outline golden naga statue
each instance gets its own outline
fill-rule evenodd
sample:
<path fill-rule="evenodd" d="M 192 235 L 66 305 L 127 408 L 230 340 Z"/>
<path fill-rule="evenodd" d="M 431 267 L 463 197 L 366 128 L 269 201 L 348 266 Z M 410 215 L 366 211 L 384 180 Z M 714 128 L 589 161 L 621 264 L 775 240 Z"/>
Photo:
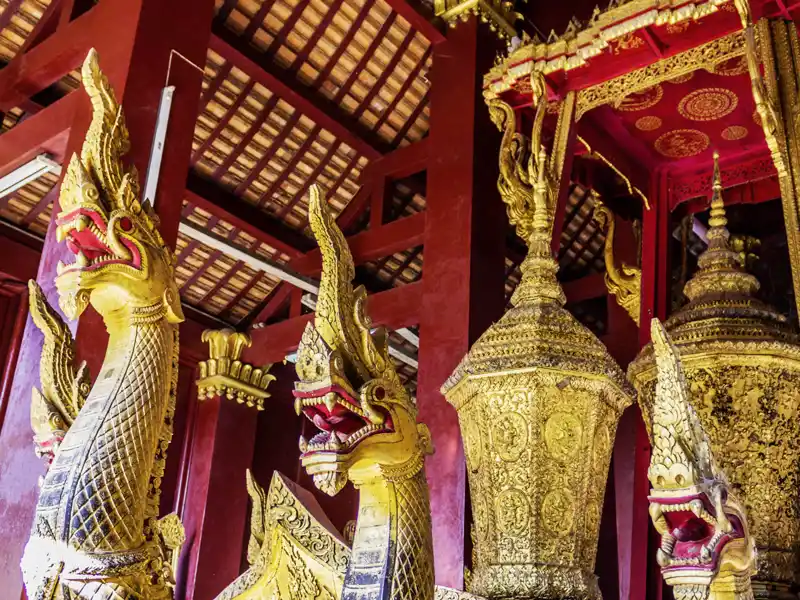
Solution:
<path fill-rule="evenodd" d="M 730 247 L 719 167 L 715 164 L 707 249 L 698 259 L 698 270 L 683 290 L 690 301 L 665 322 L 665 327 L 680 356 L 687 380 L 691 403 L 710 441 L 714 455 L 747 513 L 751 533 L 758 547 L 757 570 L 753 577 L 753 591 L 756 598 L 784 598 L 798 582 L 798 550 L 800 546 L 800 504 L 797 491 L 800 484 L 800 409 L 797 392 L 800 381 L 800 340 L 784 317 L 755 297 L 760 282 L 742 267 L 740 253 Z M 637 389 L 646 424 L 651 420 L 656 394 L 657 367 L 652 344 L 647 344 L 629 367 L 628 376 Z"/>
<path fill-rule="evenodd" d="M 648 475 L 653 489 L 649 497 L 651 518 L 662 539 L 657 558 L 665 581 L 672 586 L 676 600 L 752 600 L 751 576 L 755 569 L 755 543 L 750 535 L 744 508 L 738 501 L 724 474 L 720 471 L 715 461 L 708 438 L 690 402 L 690 393 L 678 353 L 660 321 L 652 319 L 651 333 L 658 373 L 651 425 L 652 453 Z"/>
<path fill-rule="evenodd" d="M 424 470 L 424 456 L 433 452 L 427 426 L 416 422 L 417 409 L 407 390 L 403 387 L 388 355 L 385 331 L 373 330 L 364 309 L 364 288 L 353 289 L 354 265 L 347 243 L 327 209 L 317 186 L 311 188 L 309 214 L 311 226 L 322 252 L 323 267 L 315 320 L 306 327 L 297 353 L 296 412 L 304 413 L 320 431 L 310 440 L 300 439 L 301 460 L 319 489 L 334 496 L 351 480 L 360 491 L 359 509 L 352 549 L 327 520 L 310 494 L 276 474 L 267 493 L 248 476 L 248 490 L 254 504 L 248 557 L 251 567 L 217 598 L 223 600 L 379 598 L 398 600 L 467 600 L 475 596 L 434 585 L 433 556 L 429 495 Z"/>
<path fill-rule="evenodd" d="M 74 343 L 66 326 L 35 284 L 31 283 L 31 310 L 35 323 L 46 332 L 42 361 L 42 390 L 34 392 L 32 415 L 38 452 L 51 455 L 52 462 L 43 480 L 31 534 L 21 564 L 27 593 L 30 600 L 115 598 L 156 600 L 172 598 L 170 559 L 182 536 L 173 516 L 162 528 L 157 520 L 160 480 L 171 435 L 177 376 L 178 324 L 183 318 L 174 277 L 174 256 L 158 232 L 158 220 L 149 206 L 140 204 L 137 172 L 124 169 L 121 159 L 130 146 L 123 113 L 107 80 L 99 68 L 97 53 L 91 50 L 82 67 L 82 80 L 93 106 L 93 116 L 80 156 L 72 157 L 60 191 L 57 236 L 76 256 L 75 264 L 58 264 L 57 286 L 63 313 L 75 320 L 90 303 L 103 318 L 109 333 L 108 350 L 96 383 L 90 392 L 85 368 L 73 368 Z"/>

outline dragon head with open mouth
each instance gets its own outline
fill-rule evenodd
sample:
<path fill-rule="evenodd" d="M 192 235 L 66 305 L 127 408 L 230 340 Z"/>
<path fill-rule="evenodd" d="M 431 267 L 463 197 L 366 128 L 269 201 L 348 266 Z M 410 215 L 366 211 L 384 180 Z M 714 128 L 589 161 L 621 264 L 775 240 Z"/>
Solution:
<path fill-rule="evenodd" d="M 296 368 L 299 379 L 295 386 L 295 409 L 309 419 L 319 431 L 311 440 L 300 439 L 301 461 L 319 489 L 331 495 L 338 493 L 349 479 L 357 483 L 395 474 L 415 474 L 422 466 L 425 455 L 433 452 L 427 426 L 416 423 L 417 410 L 414 402 L 400 380 L 388 353 L 387 334 L 382 328 L 373 329 L 364 309 L 366 294 L 363 287 L 353 290 L 354 266 L 352 256 L 342 233 L 329 213 L 319 189 L 314 185 L 310 191 L 309 214 L 310 225 L 320 247 L 323 266 L 314 322 L 307 325 L 298 349 Z"/>
<path fill-rule="evenodd" d="M 648 476 L 653 487 L 649 497 L 651 518 L 662 539 L 657 558 L 665 581 L 672 586 L 676 599 L 751 598 L 750 578 L 755 569 L 755 543 L 750 535 L 743 506 L 736 499 L 725 476 L 716 465 L 707 436 L 689 400 L 689 394 L 678 352 L 672 344 L 661 322 L 653 318 L 651 329 L 658 371 L 656 397 L 652 411 L 652 453 Z"/>
<path fill-rule="evenodd" d="M 108 314 L 125 307 L 163 305 L 170 322 L 183 321 L 178 291 L 173 276 L 175 258 L 158 231 L 158 219 L 150 205 L 141 203 L 138 177 L 135 169 L 124 170 L 121 160 L 131 146 L 123 113 L 104 74 L 100 71 L 97 53 L 92 49 L 82 66 L 82 80 L 93 106 L 93 116 L 80 156 L 72 155 L 63 183 L 59 199 L 61 210 L 56 219 L 56 235 L 59 242 L 65 241 L 68 248 L 75 256 L 75 262 L 67 265 L 59 260 L 57 282 L 62 310 L 69 318 L 76 319 L 91 302 L 101 314 Z"/>

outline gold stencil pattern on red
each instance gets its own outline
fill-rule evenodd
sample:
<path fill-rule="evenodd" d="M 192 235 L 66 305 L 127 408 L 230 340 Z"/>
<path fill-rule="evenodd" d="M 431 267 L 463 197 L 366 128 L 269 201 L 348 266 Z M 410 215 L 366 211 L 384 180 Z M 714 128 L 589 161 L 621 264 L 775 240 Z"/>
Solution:
<path fill-rule="evenodd" d="M 630 94 L 621 101 L 617 109 L 621 111 L 637 111 L 649 108 L 657 104 L 663 96 L 664 92 L 662 85 L 656 85 L 642 91 Z"/>
<path fill-rule="evenodd" d="M 745 126 L 733 125 L 726 128 L 722 131 L 721 136 L 724 140 L 733 141 L 745 138 L 748 134 L 748 130 Z"/>
<path fill-rule="evenodd" d="M 700 131 L 691 129 L 676 129 L 662 135 L 655 141 L 654 146 L 657 152 L 669 158 L 679 159 L 696 155 L 707 149 L 710 143 L 709 136 Z"/>
<path fill-rule="evenodd" d="M 743 56 L 738 56 L 719 63 L 714 66 L 714 74 L 724 76 L 735 76 L 747 73 L 747 67 L 746 58 Z"/>
<path fill-rule="evenodd" d="M 662 126 L 662 119 L 656 116 L 645 116 L 638 119 L 635 123 L 636 128 L 642 131 L 654 131 Z"/>
<path fill-rule="evenodd" d="M 720 119 L 734 111 L 738 103 L 738 96 L 730 90 L 725 88 L 704 88 L 693 91 L 685 96 L 678 105 L 678 111 L 685 118 L 695 121 L 708 121 Z"/>

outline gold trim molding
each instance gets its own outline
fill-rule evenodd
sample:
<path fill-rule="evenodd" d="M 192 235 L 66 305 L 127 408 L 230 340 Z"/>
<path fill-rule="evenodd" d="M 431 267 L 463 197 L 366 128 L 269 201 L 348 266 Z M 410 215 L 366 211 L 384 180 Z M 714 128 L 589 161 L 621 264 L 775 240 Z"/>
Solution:
<path fill-rule="evenodd" d="M 435 0 L 434 10 L 436 15 L 444 20 L 453 29 L 460 21 L 465 22 L 473 15 L 489 25 L 490 30 L 494 32 L 502 39 L 509 40 L 517 35 L 516 29 L 514 25 L 516 21 L 520 19 L 521 15 L 513 10 L 514 3 L 507 0 Z"/>
<path fill-rule="evenodd" d="M 209 344 L 209 359 L 197 363 L 200 375 L 196 383 L 200 401 L 216 396 L 224 397 L 264 411 L 264 400 L 271 395 L 266 391 L 269 383 L 276 378 L 267 372 L 271 365 L 264 368 L 256 368 L 240 360 L 242 350 L 253 343 L 249 335 L 226 328 L 219 330 L 207 330 L 203 332 L 201 340 Z"/>
<path fill-rule="evenodd" d="M 634 0 L 623 3 L 618 0 L 613 0 L 606 11 L 597 10 L 583 30 L 573 21 L 561 37 L 552 32 L 546 42 L 535 39 L 510 52 L 508 56 L 484 76 L 484 89 L 488 97 L 495 97 L 510 89 L 519 80 L 527 77 L 534 71 L 540 71 L 546 74 L 559 71 L 568 71 L 585 65 L 589 59 L 600 54 L 608 47 L 610 42 L 650 26 L 671 24 L 700 19 L 717 11 L 731 0 Z"/>

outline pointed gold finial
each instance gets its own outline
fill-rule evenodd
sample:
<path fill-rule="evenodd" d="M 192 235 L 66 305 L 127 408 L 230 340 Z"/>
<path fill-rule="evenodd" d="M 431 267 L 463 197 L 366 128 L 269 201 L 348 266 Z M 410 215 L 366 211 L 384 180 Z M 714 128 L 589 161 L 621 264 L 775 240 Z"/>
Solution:
<path fill-rule="evenodd" d="M 719 162 L 719 154 L 715 151 L 711 206 L 707 236 L 708 248 L 698 258 L 698 271 L 684 287 L 684 293 L 692 302 L 719 294 L 737 294 L 741 296 L 750 296 L 760 288 L 758 280 L 752 275 L 746 272 L 742 266 L 739 253 L 733 250 L 729 245 L 730 233 L 727 228 L 727 220 L 723 197 L 723 188 Z"/>

